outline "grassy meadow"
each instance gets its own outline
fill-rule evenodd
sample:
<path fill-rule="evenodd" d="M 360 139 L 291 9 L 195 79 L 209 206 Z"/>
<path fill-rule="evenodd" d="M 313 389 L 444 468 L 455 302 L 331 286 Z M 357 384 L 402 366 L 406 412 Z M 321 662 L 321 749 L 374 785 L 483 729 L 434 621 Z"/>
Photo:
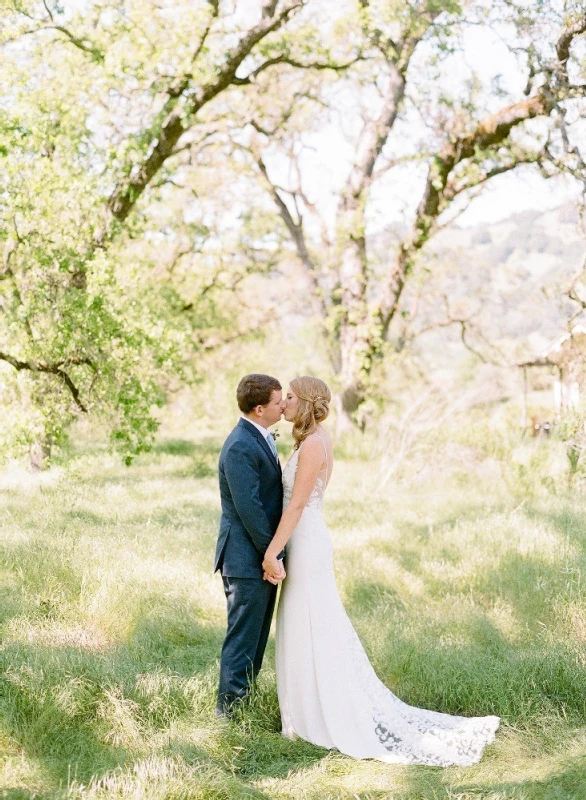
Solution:
<path fill-rule="evenodd" d="M 465 477 L 437 472 L 419 481 L 376 484 L 377 463 L 348 457 L 338 460 L 325 510 L 335 543 L 337 580 L 348 611 L 380 677 L 406 702 L 451 713 L 501 715 L 503 725 L 479 766 L 467 768 L 394 767 L 371 761 L 359 762 L 299 741 L 280 738 L 272 639 L 256 694 L 232 723 L 214 717 L 218 658 L 226 620 L 220 579 L 211 572 L 219 509 L 216 474 L 219 439 L 196 441 L 166 440 L 128 469 L 97 444 L 74 448 L 45 475 L 4 474 L 0 499 L 1 549 L 0 796 L 12 800 L 28 798 L 145 798 L 188 799 L 378 798 L 562 800 L 586 798 L 586 533 L 586 506 L 584 493 L 533 491 L 494 475 Z"/>

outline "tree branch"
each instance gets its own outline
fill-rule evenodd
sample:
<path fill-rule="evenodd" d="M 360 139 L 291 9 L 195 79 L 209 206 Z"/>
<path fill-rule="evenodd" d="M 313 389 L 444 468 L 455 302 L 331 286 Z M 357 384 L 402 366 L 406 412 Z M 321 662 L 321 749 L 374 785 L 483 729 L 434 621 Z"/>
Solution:
<path fill-rule="evenodd" d="M 314 290 L 314 296 L 318 301 L 321 313 L 325 315 L 327 311 L 323 294 L 317 275 L 317 266 L 309 252 L 307 245 L 303 228 L 303 218 L 298 212 L 298 221 L 294 220 L 292 215 L 279 193 L 278 187 L 271 182 L 266 166 L 260 154 L 253 155 L 265 184 L 272 197 L 293 241 L 300 259 L 310 280 Z"/>
<path fill-rule="evenodd" d="M 394 68 L 387 87 L 379 114 L 374 120 L 367 120 L 361 132 L 355 162 L 342 193 L 340 207 L 351 208 L 367 187 L 372 176 L 375 164 L 386 142 L 395 121 L 405 90 L 405 76 Z"/>
<path fill-rule="evenodd" d="M 55 18 L 45 2 L 43 2 L 49 16 L 49 20 L 33 20 L 35 19 L 26 13 L 25 16 L 37 23 L 37 26 L 21 31 L 13 37 L 6 38 L 5 42 L 13 42 L 25 36 L 35 35 L 44 30 L 53 30 L 62 34 L 72 44 L 78 49 L 90 55 L 93 61 L 99 63 L 103 63 L 105 57 L 103 51 L 89 40 L 87 37 L 81 38 L 77 36 L 66 27 L 55 22 Z"/>
<path fill-rule="evenodd" d="M 253 83 L 258 75 L 270 67 L 280 64 L 285 64 L 300 69 L 306 69 L 342 71 L 346 70 L 361 60 L 361 55 L 345 63 L 325 62 L 313 62 L 305 63 L 291 57 L 283 54 L 267 60 L 244 78 L 235 78 L 233 82 L 236 85 L 247 85 Z"/>
<path fill-rule="evenodd" d="M 79 359 L 73 358 L 53 364 L 47 364 L 44 362 L 33 363 L 29 361 L 22 361 L 6 353 L 0 352 L 0 360 L 4 361 L 14 367 L 17 371 L 26 370 L 34 372 L 42 372 L 52 374 L 56 376 L 66 385 L 70 392 L 75 403 L 82 412 L 87 413 L 88 409 L 81 401 L 79 391 L 63 367 L 66 363 L 77 364 L 92 364 L 88 359 Z"/>
<path fill-rule="evenodd" d="M 145 189 L 166 160 L 172 154 L 181 135 L 193 124 L 189 119 L 194 117 L 203 107 L 235 81 L 237 69 L 258 42 L 280 27 L 292 13 L 301 8 L 305 0 L 290 0 L 277 16 L 265 16 L 259 23 L 249 30 L 227 54 L 222 67 L 216 72 L 214 79 L 197 88 L 193 95 L 186 99 L 181 109 L 176 109 L 176 99 L 183 94 L 190 84 L 190 80 L 185 76 L 177 80 L 175 90 L 171 89 L 166 103 L 160 116 L 162 123 L 153 129 L 150 151 L 137 171 L 127 180 L 118 185 L 110 198 L 108 205 L 112 217 L 119 222 L 123 222 L 128 216 Z"/>
<path fill-rule="evenodd" d="M 68 40 L 72 44 L 78 49 L 89 54 L 93 60 L 99 63 L 103 63 L 105 57 L 103 51 L 91 43 L 87 38 L 81 39 L 73 34 L 70 30 L 61 25 L 50 23 L 46 23 L 42 25 L 42 29 L 48 30 L 52 29 L 64 35 Z"/>
<path fill-rule="evenodd" d="M 452 199 L 458 194 L 451 176 L 456 166 L 466 160 L 482 159 L 487 149 L 495 152 L 500 145 L 507 142 L 513 129 L 530 119 L 550 115 L 555 108 L 561 108 L 560 102 L 568 97 L 575 87 L 564 81 L 567 77 L 565 66 L 574 37 L 586 31 L 586 16 L 564 29 L 558 38 L 556 51 L 560 59 L 557 80 L 550 73 L 549 82 L 539 87 L 534 95 L 506 107 L 478 122 L 472 130 L 449 140 L 434 158 L 429 168 L 427 181 L 410 237 L 402 243 L 395 268 L 389 279 L 376 316 L 385 337 L 397 308 L 407 275 L 412 271 L 416 254 L 430 238 L 438 217 Z M 497 163 L 486 175 L 481 182 L 514 167 Z M 522 155 L 518 163 L 524 163 Z M 533 159 L 527 156 L 525 163 Z"/>
<path fill-rule="evenodd" d="M 392 58 L 396 58 L 399 54 L 399 47 L 391 37 L 384 34 L 382 30 L 376 27 L 372 28 L 369 26 L 367 18 L 363 25 L 363 31 L 373 47 L 378 50 L 387 62 Z M 366 16 L 370 8 L 370 0 L 359 0 L 362 10 Z"/>
<path fill-rule="evenodd" d="M 570 56 L 570 51 L 572 43 L 575 37 L 586 32 L 586 14 L 567 27 L 562 33 L 559 38 L 556 47 L 556 52 L 559 64 L 567 78 L 567 63 Z"/>
<path fill-rule="evenodd" d="M 468 338 L 470 331 L 474 330 L 476 336 L 482 339 L 482 341 L 493 350 L 495 346 L 488 342 L 484 338 L 474 325 L 474 317 L 477 316 L 479 309 L 464 316 L 460 315 L 454 315 L 450 307 L 450 303 L 448 295 L 444 294 L 442 297 L 445 309 L 445 318 L 438 322 L 431 322 L 410 335 L 405 337 L 406 341 L 413 341 L 425 333 L 442 328 L 448 328 L 454 326 L 459 326 L 460 338 L 464 347 L 477 357 L 484 363 L 488 363 L 498 366 L 505 366 L 504 360 L 498 361 L 491 357 L 487 357 L 473 346 L 470 342 Z"/>
<path fill-rule="evenodd" d="M 485 169 L 481 169 L 475 174 L 461 177 L 451 175 L 442 194 L 442 208 L 446 206 L 462 193 L 478 187 L 484 184 L 492 178 L 510 171 L 523 164 L 533 164 L 541 162 L 547 154 L 546 149 L 536 152 L 529 152 L 509 153 L 509 160 Z M 484 161 L 496 161 L 500 156 L 495 152 L 492 159 L 490 153 L 486 153 Z"/>

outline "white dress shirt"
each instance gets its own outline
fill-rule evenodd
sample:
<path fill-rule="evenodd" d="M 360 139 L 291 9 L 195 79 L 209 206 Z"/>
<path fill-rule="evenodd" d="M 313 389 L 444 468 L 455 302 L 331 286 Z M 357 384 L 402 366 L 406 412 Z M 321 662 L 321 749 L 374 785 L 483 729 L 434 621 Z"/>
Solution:
<path fill-rule="evenodd" d="M 269 437 L 271 437 L 271 434 L 268 429 L 256 423 L 243 415 L 240 417 L 245 420 L 251 424 L 261 432 L 267 442 L 268 445 L 272 453 L 273 449 L 269 441 Z M 276 442 L 275 444 L 275 451 L 276 449 Z M 276 456 L 278 461 L 278 454 L 277 456 Z"/>
<path fill-rule="evenodd" d="M 268 437 L 271 435 L 268 429 L 256 423 L 243 415 L 240 417 L 245 420 L 251 424 L 260 431 L 266 440 L 268 441 Z"/>

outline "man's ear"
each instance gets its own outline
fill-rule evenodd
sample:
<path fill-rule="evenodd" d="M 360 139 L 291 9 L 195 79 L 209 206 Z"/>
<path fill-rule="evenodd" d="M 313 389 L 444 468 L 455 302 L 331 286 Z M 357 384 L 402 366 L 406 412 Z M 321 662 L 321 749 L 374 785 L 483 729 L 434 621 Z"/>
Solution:
<path fill-rule="evenodd" d="M 262 417 L 263 415 L 263 411 L 264 407 L 261 405 L 257 405 L 253 410 L 257 415 Z"/>

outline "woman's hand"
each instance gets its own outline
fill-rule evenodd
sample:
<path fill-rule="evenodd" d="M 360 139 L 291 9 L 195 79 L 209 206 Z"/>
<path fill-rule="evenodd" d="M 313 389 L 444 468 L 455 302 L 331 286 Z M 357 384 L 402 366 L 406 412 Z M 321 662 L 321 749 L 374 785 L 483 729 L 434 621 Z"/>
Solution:
<path fill-rule="evenodd" d="M 263 561 L 262 566 L 264 572 L 263 579 L 267 580 L 275 585 L 282 581 L 287 576 L 282 561 L 276 558 L 278 557 L 265 554 L 265 557 Z"/>

